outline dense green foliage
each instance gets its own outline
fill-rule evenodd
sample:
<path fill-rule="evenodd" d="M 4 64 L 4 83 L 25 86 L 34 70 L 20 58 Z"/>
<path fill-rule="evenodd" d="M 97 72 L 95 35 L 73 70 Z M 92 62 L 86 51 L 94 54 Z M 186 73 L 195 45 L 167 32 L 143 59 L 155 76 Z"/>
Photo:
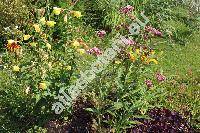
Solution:
<path fill-rule="evenodd" d="M 148 118 L 147 113 L 148 110 L 156 107 L 165 107 L 180 112 L 184 117 L 188 119 L 192 126 L 197 129 L 200 127 L 199 122 L 199 86 L 200 74 L 198 69 L 200 62 L 198 55 L 200 47 L 199 41 L 200 16 L 187 5 L 170 0 L 71 0 L 36 0 L 32 1 L 20 1 L 10 2 L 0 1 L 1 18 L 0 23 L 0 118 L 0 132 L 46 132 L 44 127 L 49 121 L 58 120 L 64 123 L 73 123 L 79 106 L 83 110 L 83 116 L 86 113 L 92 114 L 92 126 L 96 131 L 103 132 L 124 132 L 139 122 L 132 118 Z M 79 79 L 81 72 L 91 69 L 90 67 L 99 57 L 98 53 L 88 54 L 88 50 L 95 47 L 102 52 L 110 48 L 118 33 L 130 39 L 135 41 L 135 45 L 129 45 L 120 52 L 116 57 L 102 72 L 97 74 L 94 79 L 82 92 L 77 99 L 75 99 L 73 105 L 66 108 L 60 115 L 56 115 L 52 109 L 52 104 L 59 100 L 54 99 L 62 87 L 67 92 L 69 86 L 74 84 Z M 131 36 L 126 28 L 138 18 L 142 19 L 140 13 L 143 11 L 150 21 L 147 26 L 155 28 L 157 34 L 148 32 L 148 29 L 142 28 L 140 34 Z M 128 5 L 134 7 L 130 14 L 123 13 L 120 9 Z M 96 32 L 104 30 L 107 33 L 101 37 Z M 81 103 L 87 101 L 90 105 L 83 108 Z M 79 98 L 83 100 L 80 103 Z M 62 9 L 54 8 L 58 7 Z"/>

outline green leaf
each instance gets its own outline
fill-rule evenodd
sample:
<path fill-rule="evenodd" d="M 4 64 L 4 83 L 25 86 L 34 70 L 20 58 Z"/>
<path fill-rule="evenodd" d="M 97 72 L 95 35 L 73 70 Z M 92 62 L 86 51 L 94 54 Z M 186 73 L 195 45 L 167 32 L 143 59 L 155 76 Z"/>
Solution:
<path fill-rule="evenodd" d="M 36 104 L 41 98 L 41 94 L 36 94 L 35 99 L 36 97 Z"/>
<path fill-rule="evenodd" d="M 123 104 L 120 102 L 115 102 L 113 107 L 114 107 L 115 110 L 118 110 L 123 107 Z"/>
<path fill-rule="evenodd" d="M 105 111 L 107 112 L 113 116 L 116 117 L 115 113 L 109 110 Z"/>
<path fill-rule="evenodd" d="M 90 108 L 86 108 L 85 110 L 91 112 L 96 112 L 94 109 Z"/>
<path fill-rule="evenodd" d="M 59 4 L 58 5 L 63 8 L 67 7 L 67 2 L 59 2 Z"/>
<path fill-rule="evenodd" d="M 128 121 L 127 124 L 135 125 L 138 124 L 143 124 L 141 122 L 135 121 Z"/>

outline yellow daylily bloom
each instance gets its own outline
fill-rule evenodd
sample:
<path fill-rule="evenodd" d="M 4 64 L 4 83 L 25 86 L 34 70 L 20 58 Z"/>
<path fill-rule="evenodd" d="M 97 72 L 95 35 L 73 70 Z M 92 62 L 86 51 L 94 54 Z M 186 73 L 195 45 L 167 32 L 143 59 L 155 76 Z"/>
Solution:
<path fill-rule="evenodd" d="M 73 11 L 72 14 L 73 12 L 73 16 L 78 18 L 82 17 L 81 12 L 79 11 Z"/>
<path fill-rule="evenodd" d="M 120 64 L 122 62 L 118 60 L 116 62 L 115 60 L 115 64 Z"/>
<path fill-rule="evenodd" d="M 34 27 L 36 32 L 40 32 L 41 30 L 39 25 L 38 24 L 34 24 L 33 27 Z"/>
<path fill-rule="evenodd" d="M 57 23 L 54 21 L 48 21 L 46 22 L 47 26 L 51 27 L 55 27 L 53 26 Z"/>
<path fill-rule="evenodd" d="M 36 47 L 37 43 L 35 42 L 33 42 L 29 44 L 33 47 Z"/>
<path fill-rule="evenodd" d="M 15 42 L 14 40 L 7 40 L 8 44 L 9 45 Z"/>
<path fill-rule="evenodd" d="M 150 54 L 153 55 L 155 54 L 155 51 L 154 50 L 150 50 Z"/>
<path fill-rule="evenodd" d="M 142 61 L 146 61 L 147 60 L 147 56 L 143 55 L 142 54 L 141 59 Z"/>
<path fill-rule="evenodd" d="M 19 66 L 13 66 L 13 71 L 15 72 L 19 72 L 20 69 Z"/>
<path fill-rule="evenodd" d="M 66 68 L 66 70 L 71 70 L 72 67 L 68 65 Z"/>
<path fill-rule="evenodd" d="M 24 35 L 23 37 L 25 41 L 29 39 L 31 36 L 29 35 Z"/>
<path fill-rule="evenodd" d="M 158 61 L 155 59 L 148 59 L 147 61 L 148 65 L 150 62 L 155 62 L 153 63 L 158 64 Z"/>
<path fill-rule="evenodd" d="M 130 59 L 133 63 L 134 62 L 136 61 L 136 57 L 131 53 L 129 53 Z"/>
<path fill-rule="evenodd" d="M 61 12 L 62 8 L 54 7 L 53 8 L 53 12 L 55 15 L 59 15 Z"/>
<path fill-rule="evenodd" d="M 45 17 L 43 17 L 38 21 L 43 25 L 45 25 L 46 22 Z"/>
<path fill-rule="evenodd" d="M 137 54 L 140 54 L 140 49 L 137 49 L 135 50 Z"/>
<path fill-rule="evenodd" d="M 86 50 L 84 49 L 77 49 L 77 53 L 78 51 L 81 55 L 87 52 L 84 51 Z"/>
<path fill-rule="evenodd" d="M 47 48 L 50 49 L 51 49 L 51 44 L 47 43 L 46 44 Z"/>
<path fill-rule="evenodd" d="M 43 82 L 39 83 L 39 88 L 44 90 L 45 89 L 47 88 L 47 84 Z"/>
<path fill-rule="evenodd" d="M 76 39 L 72 44 L 72 46 L 76 47 L 80 46 L 80 44 Z"/>

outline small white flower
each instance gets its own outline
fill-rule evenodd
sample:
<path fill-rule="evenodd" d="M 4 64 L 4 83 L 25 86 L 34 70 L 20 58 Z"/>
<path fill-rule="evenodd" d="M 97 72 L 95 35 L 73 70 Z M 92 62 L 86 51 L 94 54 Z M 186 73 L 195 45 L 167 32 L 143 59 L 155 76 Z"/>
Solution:
<path fill-rule="evenodd" d="M 10 27 L 5 27 L 4 29 L 5 31 L 9 31 L 10 29 Z"/>
<path fill-rule="evenodd" d="M 25 91 L 25 92 L 27 95 L 30 91 L 30 87 L 27 87 Z"/>

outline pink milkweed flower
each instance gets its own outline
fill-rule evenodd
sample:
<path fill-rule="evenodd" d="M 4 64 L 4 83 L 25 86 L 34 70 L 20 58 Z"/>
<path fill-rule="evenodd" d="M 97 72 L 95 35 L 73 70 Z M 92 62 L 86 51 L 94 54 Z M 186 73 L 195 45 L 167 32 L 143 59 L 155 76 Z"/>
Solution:
<path fill-rule="evenodd" d="M 121 8 L 120 11 L 122 13 L 127 14 L 131 12 L 134 8 L 133 6 L 128 5 L 126 6 Z"/>
<path fill-rule="evenodd" d="M 123 41 L 126 45 L 130 45 L 131 46 L 136 44 L 136 42 L 131 39 L 123 39 Z"/>
<path fill-rule="evenodd" d="M 92 48 L 88 50 L 87 49 L 87 53 L 91 54 L 100 55 L 102 54 L 102 52 L 99 48 L 95 47 Z"/>
<path fill-rule="evenodd" d="M 145 29 L 146 31 L 151 33 L 157 36 L 163 36 L 162 32 L 150 26 L 146 26 Z"/>
<path fill-rule="evenodd" d="M 105 36 L 106 35 L 106 31 L 104 30 L 99 30 L 101 31 L 97 31 L 97 36 L 101 38 Z"/>
<path fill-rule="evenodd" d="M 145 33 L 143 36 L 144 40 L 148 40 L 148 37 Z"/>
<path fill-rule="evenodd" d="M 165 81 L 166 77 L 163 75 L 159 73 L 156 74 L 156 79 L 160 82 Z"/>
<path fill-rule="evenodd" d="M 151 80 L 145 80 L 145 83 L 148 88 L 154 87 L 153 86 L 153 84 Z"/>

